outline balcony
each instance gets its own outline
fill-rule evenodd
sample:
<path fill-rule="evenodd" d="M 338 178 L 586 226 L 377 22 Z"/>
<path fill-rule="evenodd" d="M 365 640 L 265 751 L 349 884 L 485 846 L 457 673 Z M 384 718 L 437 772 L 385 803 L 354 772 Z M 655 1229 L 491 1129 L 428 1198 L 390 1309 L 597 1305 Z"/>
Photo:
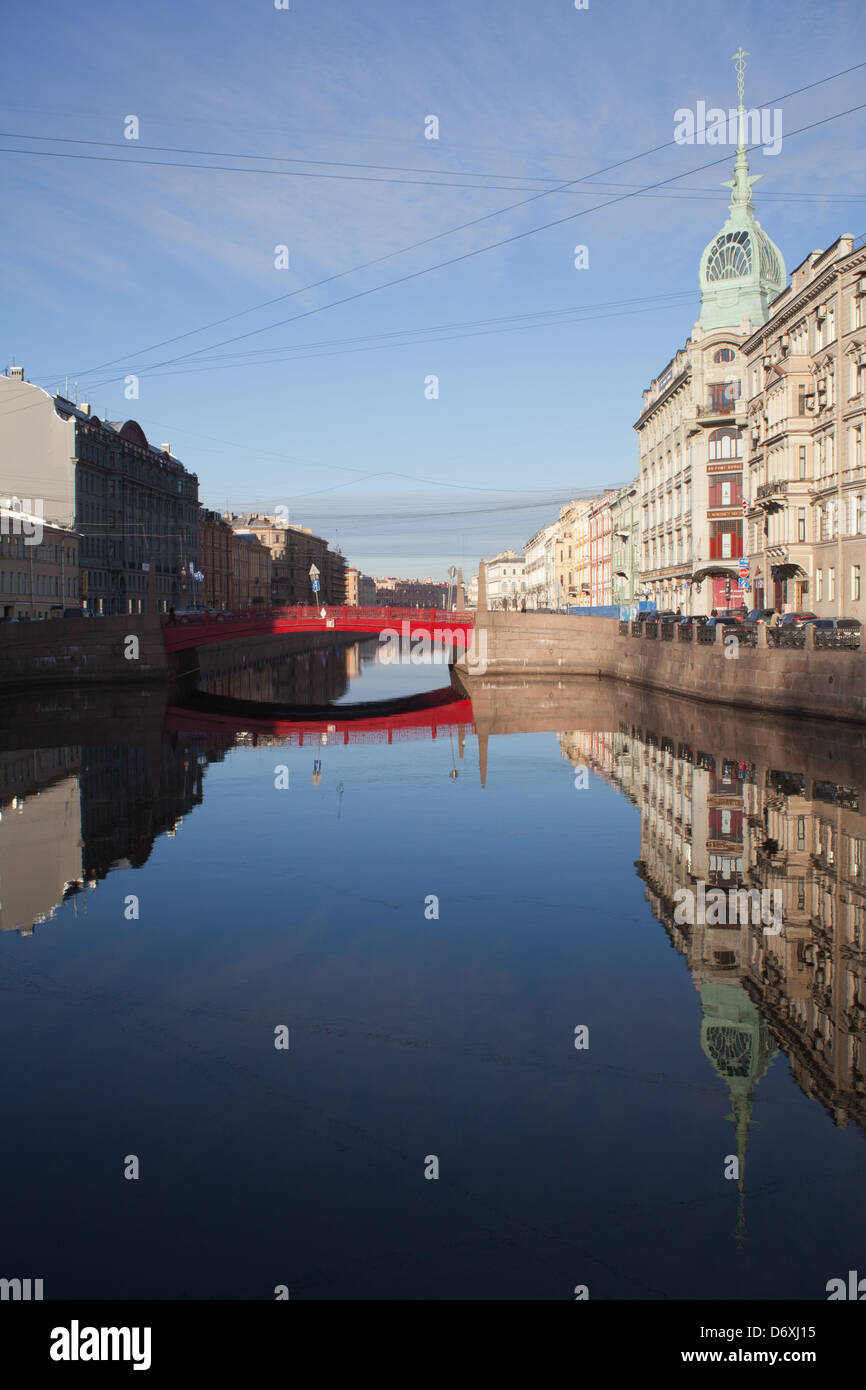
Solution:
<path fill-rule="evenodd" d="M 778 479 L 760 485 L 757 490 L 755 501 L 755 507 L 767 513 L 776 512 L 782 510 L 782 505 L 779 499 L 787 496 L 788 483 L 787 479 Z"/>

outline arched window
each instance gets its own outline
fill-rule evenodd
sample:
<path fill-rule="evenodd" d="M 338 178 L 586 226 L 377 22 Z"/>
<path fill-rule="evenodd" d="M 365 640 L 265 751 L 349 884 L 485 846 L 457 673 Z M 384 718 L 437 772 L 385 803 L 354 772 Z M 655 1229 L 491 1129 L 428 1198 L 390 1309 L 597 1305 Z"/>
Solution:
<path fill-rule="evenodd" d="M 736 458 L 742 458 L 742 436 L 740 430 L 733 427 L 721 427 L 711 432 L 709 439 L 709 461 L 719 461 Z"/>
<path fill-rule="evenodd" d="M 752 268 L 751 244 L 748 232 L 741 230 L 721 234 L 717 239 L 708 258 L 706 270 L 706 279 L 708 283 L 741 278 L 749 275 Z"/>
<path fill-rule="evenodd" d="M 722 347 L 715 352 L 713 359 L 714 363 L 727 363 L 732 362 L 735 358 L 735 353 L 733 349 L 729 347 Z"/>

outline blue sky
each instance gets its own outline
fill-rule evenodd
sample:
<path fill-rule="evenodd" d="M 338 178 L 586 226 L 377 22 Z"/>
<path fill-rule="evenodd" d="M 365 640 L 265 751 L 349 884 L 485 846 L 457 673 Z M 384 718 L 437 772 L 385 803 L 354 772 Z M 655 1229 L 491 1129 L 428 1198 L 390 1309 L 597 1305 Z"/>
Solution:
<path fill-rule="evenodd" d="M 112 420 L 133 417 L 198 473 L 204 502 L 237 510 L 288 506 L 291 518 L 336 540 L 351 561 L 372 573 L 436 574 L 523 541 L 571 495 L 634 477 L 641 391 L 686 338 L 697 315 L 699 254 L 726 216 L 728 166 L 698 167 L 733 153 L 727 146 L 675 145 L 498 216 L 489 214 L 672 141 L 676 109 L 736 104 L 732 55 L 741 43 L 748 53 L 746 105 L 781 107 L 787 133 L 864 101 L 864 68 L 781 102 L 776 98 L 866 60 L 862 0 L 839 0 L 830 8 L 793 0 L 783 12 L 742 0 L 709 7 L 662 0 L 652 5 L 595 0 L 579 12 L 570 0 L 456 0 L 410 5 L 403 0 L 292 0 L 284 11 L 265 0 L 70 6 L 53 1 L 6 16 L 0 95 L 3 247 L 0 368 L 16 360 L 30 379 L 53 390 L 77 379 L 79 398 Z M 865 111 L 785 139 L 778 155 L 752 154 L 757 215 L 791 267 L 844 232 L 866 232 L 866 193 L 862 157 Z M 583 216 L 385 289 L 375 287 L 576 213 Z M 623 194 L 681 173 L 673 186 L 623 200 Z M 139 376 L 139 399 L 124 400 L 124 378 Z M 124 140 L 126 116 L 139 117 L 139 141 Z M 588 247 L 588 269 L 574 269 L 575 245 Z M 289 246 L 289 269 L 275 268 L 277 245 Z M 424 138 L 428 115 L 439 118 L 439 140 Z M 439 399 L 424 397 L 429 376 L 439 377 Z M 164 167 L 159 161 L 223 166 L 216 169 Z M 482 216 L 488 220 L 451 235 L 439 235 Z M 241 314 L 201 334 L 191 330 Z"/>

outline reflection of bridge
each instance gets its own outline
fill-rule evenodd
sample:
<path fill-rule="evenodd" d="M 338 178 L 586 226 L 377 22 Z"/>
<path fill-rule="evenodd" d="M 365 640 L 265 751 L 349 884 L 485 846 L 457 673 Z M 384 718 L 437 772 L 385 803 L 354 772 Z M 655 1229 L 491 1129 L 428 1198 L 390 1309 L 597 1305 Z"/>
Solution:
<path fill-rule="evenodd" d="M 361 607 L 335 606 L 318 609 L 303 604 L 266 610 L 179 617 L 176 624 L 162 626 L 166 651 L 171 653 L 206 644 L 274 634 L 316 633 L 330 631 L 377 636 L 387 631 L 401 637 L 423 637 L 466 649 L 471 642 L 474 620 L 474 613 L 399 607 Z"/>
<path fill-rule="evenodd" d="M 253 742 L 259 736 L 296 744 L 345 743 L 395 743 L 413 739 L 434 738 L 441 732 L 449 732 L 453 729 L 473 730 L 472 702 L 462 698 L 449 686 L 439 690 L 403 698 L 345 706 L 299 707 L 295 708 L 197 693 L 186 706 L 171 706 L 167 712 L 165 728 L 168 733 L 213 733 L 249 735 Z"/>

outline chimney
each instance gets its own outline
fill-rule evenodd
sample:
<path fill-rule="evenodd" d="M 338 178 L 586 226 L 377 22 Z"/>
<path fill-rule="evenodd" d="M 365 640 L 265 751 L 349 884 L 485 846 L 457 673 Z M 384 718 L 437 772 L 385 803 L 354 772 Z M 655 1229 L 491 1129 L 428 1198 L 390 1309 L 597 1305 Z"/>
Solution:
<path fill-rule="evenodd" d="M 89 416 L 91 412 L 91 407 L 89 403 L 82 402 L 78 408 L 85 416 Z"/>
<path fill-rule="evenodd" d="M 9 372 L 10 377 L 23 382 L 24 378 L 24 371 L 22 366 L 13 366 Z"/>
<path fill-rule="evenodd" d="M 171 450 L 170 443 L 165 442 L 161 444 L 161 449 L 167 454 L 171 455 Z"/>

